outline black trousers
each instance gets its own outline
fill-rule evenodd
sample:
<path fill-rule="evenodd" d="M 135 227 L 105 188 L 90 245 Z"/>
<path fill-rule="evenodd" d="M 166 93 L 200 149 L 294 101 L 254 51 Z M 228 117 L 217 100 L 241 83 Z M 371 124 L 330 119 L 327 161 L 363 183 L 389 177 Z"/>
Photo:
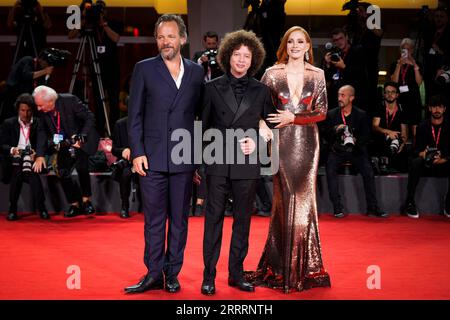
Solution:
<path fill-rule="evenodd" d="M 89 155 L 80 149 L 76 149 L 76 156 L 74 160 L 71 160 L 69 152 L 66 150 L 61 150 L 58 159 L 58 169 L 71 174 L 64 174 L 61 178 L 61 182 L 67 201 L 71 204 L 80 201 L 82 197 L 89 197 L 92 195 L 89 171 Z M 77 171 L 80 189 L 73 179 L 71 173 L 73 166 Z"/>
<path fill-rule="evenodd" d="M 119 178 L 118 177 L 119 183 L 120 193 L 122 205 L 122 207 L 127 208 L 129 208 L 130 202 L 129 204 L 129 199 L 131 191 L 132 183 L 134 183 L 136 188 L 140 187 L 139 186 L 139 180 L 136 174 L 131 171 L 131 168 L 127 167 L 122 170 L 122 171 Z M 136 193 L 140 204 L 141 202 L 142 204 L 141 200 L 140 191 L 138 190 Z"/>
<path fill-rule="evenodd" d="M 22 188 L 23 182 L 29 183 L 35 210 L 41 211 L 46 210 L 45 203 L 45 198 L 42 183 L 40 179 L 39 174 L 35 173 L 31 173 L 27 175 L 23 175 L 21 166 L 17 166 L 13 165 L 12 174 L 10 185 L 10 212 L 17 212 L 17 205 L 18 201 Z"/>
<path fill-rule="evenodd" d="M 225 207 L 230 191 L 233 199 L 233 210 L 234 214 L 228 266 L 229 272 L 229 277 L 237 281 L 243 278 L 243 263 L 248 251 L 248 241 L 252 209 L 255 197 L 257 179 L 253 180 L 232 180 L 226 177 L 207 175 L 208 195 L 207 197 L 206 208 L 203 247 L 204 271 L 204 281 L 209 282 L 214 281 L 216 274 L 216 267 L 220 254 Z"/>
<path fill-rule="evenodd" d="M 332 201 L 335 212 L 342 210 L 343 206 L 342 205 L 338 182 L 338 168 L 345 162 L 350 161 L 357 171 L 362 175 L 363 179 L 366 201 L 368 209 L 373 209 L 377 207 L 377 203 L 374 178 L 374 174 L 367 154 L 340 153 L 330 152 L 328 158 L 326 165 L 326 174 L 330 200 Z"/>
<path fill-rule="evenodd" d="M 420 157 L 417 157 L 412 159 L 410 166 L 408 177 L 407 192 L 407 203 L 414 203 L 415 195 L 417 186 L 422 175 L 423 176 L 433 176 L 448 177 L 450 184 L 450 166 L 449 162 L 443 164 L 437 165 L 433 165 L 429 168 L 426 167 L 424 159 Z M 450 206 L 450 196 L 448 191 L 447 193 L 446 200 L 446 204 Z"/>

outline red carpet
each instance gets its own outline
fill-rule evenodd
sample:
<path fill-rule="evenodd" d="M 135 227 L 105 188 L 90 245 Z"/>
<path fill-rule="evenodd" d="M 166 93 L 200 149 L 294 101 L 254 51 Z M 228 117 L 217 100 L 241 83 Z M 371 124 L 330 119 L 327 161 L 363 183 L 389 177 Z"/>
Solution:
<path fill-rule="evenodd" d="M 203 218 L 190 217 L 189 238 L 185 254 L 185 263 L 179 278 L 182 286 L 181 293 L 169 294 L 162 291 L 151 291 L 143 294 L 130 296 L 123 293 L 123 288 L 138 281 L 145 272 L 143 261 L 143 216 L 135 213 L 130 220 L 121 220 L 116 213 L 103 216 L 87 217 L 83 216 L 68 220 L 60 216 L 52 216 L 52 221 L 41 221 L 37 215 L 27 216 L 16 222 L 7 222 L 3 214 L 0 219 L 0 299 L 208 299 L 199 293 L 202 276 L 202 250 Z M 386 219 L 378 219 L 355 215 L 339 220 L 327 215 L 320 215 L 320 226 L 324 263 L 331 277 L 332 288 L 318 288 L 303 292 L 286 295 L 280 292 L 259 287 L 254 294 L 243 293 L 226 285 L 227 266 L 231 224 L 231 218 L 226 218 L 222 252 L 218 267 L 217 292 L 213 299 L 382 299 L 450 299 L 450 275 L 448 264 L 450 260 L 450 220 L 440 216 L 425 216 L 415 220 L 406 217 L 396 216 Z M 249 255 L 246 260 L 246 269 L 254 269 L 257 263 L 264 244 L 268 226 L 269 218 L 254 217 L 252 223 Z M 69 290 L 65 284 L 69 276 L 66 272 L 69 265 L 78 265 L 81 270 L 81 289 Z M 372 275 L 367 273 L 367 268 L 372 265 L 379 266 L 381 271 L 381 289 L 367 289 L 367 279 Z"/>

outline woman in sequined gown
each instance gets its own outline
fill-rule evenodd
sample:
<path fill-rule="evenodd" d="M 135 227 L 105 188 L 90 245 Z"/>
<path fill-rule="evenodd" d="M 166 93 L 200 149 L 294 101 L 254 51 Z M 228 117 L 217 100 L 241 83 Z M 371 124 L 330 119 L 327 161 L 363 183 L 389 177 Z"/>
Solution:
<path fill-rule="evenodd" d="M 277 51 L 278 61 L 276 65 L 266 70 L 262 80 L 271 90 L 272 96 L 279 113 L 270 115 L 267 121 L 278 124 L 275 128 L 279 128 L 279 142 L 275 141 L 279 154 L 279 169 L 273 178 L 274 189 L 272 213 L 267 241 L 256 272 L 251 272 L 247 274 L 249 280 L 259 285 L 282 290 L 286 293 L 293 291 L 300 291 L 314 287 L 330 287 L 330 279 L 323 265 L 318 224 L 316 197 L 316 181 L 319 158 L 319 133 L 316 122 L 325 120 L 327 109 L 326 87 L 323 70 L 313 66 L 312 44 L 309 35 L 302 27 L 291 27 L 285 34 Z"/>

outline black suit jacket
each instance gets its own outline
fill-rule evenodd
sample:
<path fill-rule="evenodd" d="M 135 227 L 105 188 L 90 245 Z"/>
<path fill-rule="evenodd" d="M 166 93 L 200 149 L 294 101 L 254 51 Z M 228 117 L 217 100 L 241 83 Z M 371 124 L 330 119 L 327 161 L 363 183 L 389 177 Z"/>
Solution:
<path fill-rule="evenodd" d="M 20 126 L 18 122 L 18 116 L 6 119 L 0 127 L 0 138 L 1 152 L 3 156 L 2 163 L 2 168 L 3 174 L 2 181 L 5 183 L 9 183 L 11 176 L 11 165 L 12 165 L 10 153 L 12 147 L 17 147 L 20 136 Z M 30 139 L 31 146 L 35 151 L 37 156 L 44 156 L 46 145 L 46 137 L 42 122 L 39 118 L 35 117 L 31 126 Z"/>
<path fill-rule="evenodd" d="M 119 159 L 121 159 L 123 150 L 127 148 L 130 148 L 128 140 L 127 121 L 128 117 L 124 117 L 117 121 L 114 128 L 113 135 L 112 154 L 118 158 Z"/>
<path fill-rule="evenodd" d="M 17 116 L 5 120 L 1 127 L 1 141 L 2 153 L 6 156 L 10 155 L 10 151 L 12 147 L 17 147 L 19 141 L 20 135 L 20 127 Z M 44 156 L 45 152 L 46 138 L 44 129 L 40 119 L 34 116 L 33 121 L 31 126 L 30 139 L 31 146 L 36 152 L 36 157 Z"/>
<path fill-rule="evenodd" d="M 64 138 L 68 138 L 76 134 L 83 134 L 87 135 L 87 142 L 82 145 L 81 149 L 90 155 L 94 155 L 98 148 L 99 136 L 95 127 L 95 116 L 77 97 L 71 94 L 59 94 L 56 103 L 56 110 L 60 112 L 62 130 L 64 130 Z M 51 113 L 49 112 L 42 116 L 47 134 L 48 138 L 52 141 L 54 136 L 57 132 Z"/>
<path fill-rule="evenodd" d="M 223 152 L 223 158 L 217 153 L 215 153 L 217 162 L 212 164 L 207 162 L 207 174 L 211 175 L 228 177 L 232 179 L 256 179 L 260 177 L 260 161 L 256 156 L 256 163 L 250 161 L 251 157 L 245 156 L 245 164 L 236 164 L 237 156 L 244 157 L 238 143 L 237 139 L 230 143 L 227 143 L 226 135 L 227 129 L 239 129 L 246 130 L 253 129 L 257 136 L 244 133 L 243 136 L 248 136 L 252 138 L 257 142 L 258 137 L 259 119 L 265 119 L 269 113 L 275 113 L 275 108 L 272 102 L 269 88 L 267 86 L 253 78 L 249 79 L 248 86 L 245 92 L 240 105 L 238 105 L 227 75 L 224 75 L 209 82 L 205 85 L 205 89 L 202 112 L 202 120 L 203 130 L 214 129 L 221 133 L 223 140 L 222 148 Z M 205 147 L 204 156 L 207 156 L 212 145 Z M 257 149 L 251 156 L 257 155 Z"/>

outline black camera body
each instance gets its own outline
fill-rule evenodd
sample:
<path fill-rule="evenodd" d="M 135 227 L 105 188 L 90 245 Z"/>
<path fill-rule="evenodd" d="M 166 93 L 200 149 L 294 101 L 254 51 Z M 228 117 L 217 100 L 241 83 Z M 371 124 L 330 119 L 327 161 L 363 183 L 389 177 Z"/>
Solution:
<path fill-rule="evenodd" d="M 209 49 L 205 51 L 204 50 L 203 55 L 204 55 L 208 57 L 208 65 L 211 67 L 217 67 L 218 65 L 216 57 L 217 57 L 218 50 L 216 49 Z"/>
<path fill-rule="evenodd" d="M 354 147 L 355 147 L 355 139 L 352 132 L 350 127 L 348 125 L 344 125 L 336 130 L 336 134 L 337 140 L 339 147 L 340 150 L 347 152 L 352 152 Z"/>
<path fill-rule="evenodd" d="M 338 62 L 341 58 L 341 51 L 338 47 L 334 46 L 331 42 L 327 42 L 325 45 L 326 52 L 331 54 L 330 57 L 331 61 L 336 62 Z"/>
<path fill-rule="evenodd" d="M 440 156 L 440 151 L 436 148 L 428 148 L 426 151 L 425 157 L 424 161 L 425 167 L 430 168 L 432 167 L 434 160 Z"/>
<path fill-rule="evenodd" d="M 388 141 L 389 145 L 389 151 L 391 156 L 392 156 L 398 153 L 400 149 L 400 147 L 403 143 L 403 140 L 400 135 L 399 137 L 395 138 L 396 139 L 391 139 L 388 137 L 385 139 Z"/>
<path fill-rule="evenodd" d="M 100 3 L 94 3 L 91 5 L 87 5 L 85 8 L 85 27 L 83 31 L 88 32 L 92 32 L 96 27 L 97 26 L 104 11 L 104 5 Z"/>
<path fill-rule="evenodd" d="M 115 171 L 116 170 L 122 170 L 128 167 L 131 167 L 131 162 L 125 159 L 121 159 L 115 162 L 111 165 L 111 169 Z"/>
<path fill-rule="evenodd" d="M 129 168 L 134 174 L 134 170 L 131 162 L 123 158 L 113 163 L 110 167 L 112 171 L 111 177 L 115 180 L 119 182 L 120 182 L 122 176 L 124 172 L 124 170 Z"/>
<path fill-rule="evenodd" d="M 40 54 L 40 58 L 47 62 L 50 66 L 59 67 L 63 66 L 68 62 L 68 58 L 69 58 L 71 54 L 70 52 L 66 50 L 62 50 L 54 48 L 48 48 L 43 50 Z"/>
<path fill-rule="evenodd" d="M 72 158 L 76 158 L 76 149 L 72 146 L 78 142 L 82 144 L 86 143 L 87 139 L 87 136 L 83 134 L 78 134 L 73 137 L 67 138 L 58 143 L 57 150 L 64 149 L 68 149 L 69 153 Z"/>

